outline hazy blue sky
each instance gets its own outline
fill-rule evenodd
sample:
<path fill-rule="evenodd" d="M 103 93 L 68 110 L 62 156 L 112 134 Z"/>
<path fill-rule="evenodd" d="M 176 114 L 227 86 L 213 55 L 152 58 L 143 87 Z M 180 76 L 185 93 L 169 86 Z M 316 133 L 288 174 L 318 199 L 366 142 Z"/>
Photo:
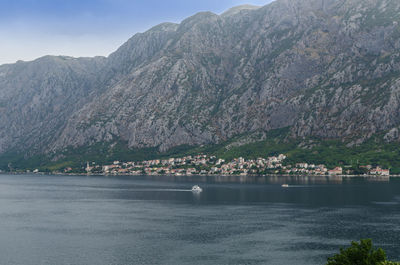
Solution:
<path fill-rule="evenodd" d="M 56 55 L 84 56 L 107 55 L 116 49 L 124 42 L 137 32 L 141 32 L 161 22 L 178 22 L 200 11 L 212 11 L 216 13 L 220 13 L 233 6 L 244 4 L 265 5 L 272 0 L 0 0 L 0 64 L 14 62 L 18 60 L 31 60 L 47 54 Z"/>

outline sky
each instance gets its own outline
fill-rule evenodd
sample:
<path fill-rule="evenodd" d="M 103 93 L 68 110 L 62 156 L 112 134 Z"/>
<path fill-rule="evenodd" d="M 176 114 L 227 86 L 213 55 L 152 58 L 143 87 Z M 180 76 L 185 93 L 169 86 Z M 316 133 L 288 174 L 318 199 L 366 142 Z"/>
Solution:
<path fill-rule="evenodd" d="M 163 22 L 174 22 L 178 23 L 184 19 L 201 11 L 210 11 L 219 14 L 234 6 L 245 4 L 266 5 L 273 0 L 0 0 L 0 64 L 13 63 L 19 60 L 28 61 L 46 55 L 63 55 L 77 57 L 107 56 L 136 33 L 145 31 L 153 26 Z"/>

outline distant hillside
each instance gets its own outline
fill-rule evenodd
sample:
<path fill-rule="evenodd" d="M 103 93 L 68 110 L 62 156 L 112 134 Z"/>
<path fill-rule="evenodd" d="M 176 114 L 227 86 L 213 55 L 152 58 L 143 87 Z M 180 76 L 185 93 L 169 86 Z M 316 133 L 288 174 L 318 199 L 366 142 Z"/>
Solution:
<path fill-rule="evenodd" d="M 283 141 L 300 144 L 311 138 L 320 141 L 338 141 L 347 148 L 367 144 L 378 136 L 381 144 L 400 142 L 400 0 L 278 0 L 264 7 L 242 6 L 229 10 L 220 16 L 209 12 L 198 13 L 179 24 L 165 23 L 134 36 L 108 58 L 76 58 L 47 56 L 34 61 L 0 66 L 0 160 L 4 165 L 11 161 L 43 157 L 53 162 L 64 160 L 73 149 L 83 153 L 103 144 L 109 148 L 122 145 L 125 154 L 133 151 L 136 155 L 146 150 L 153 150 L 158 154 L 187 146 L 193 149 L 202 145 L 211 146 L 228 142 L 236 137 L 261 132 L 265 135 L 270 131 L 288 128 Z"/>

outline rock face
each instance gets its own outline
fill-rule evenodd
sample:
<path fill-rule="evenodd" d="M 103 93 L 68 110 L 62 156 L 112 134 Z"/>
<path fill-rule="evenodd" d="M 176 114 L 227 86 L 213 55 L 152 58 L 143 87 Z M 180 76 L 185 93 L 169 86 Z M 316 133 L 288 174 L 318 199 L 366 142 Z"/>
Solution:
<path fill-rule="evenodd" d="M 157 147 L 161 150 L 184 144 L 192 145 L 217 143 L 243 133 L 291 127 L 291 137 L 341 138 L 358 144 L 376 133 L 384 133 L 386 141 L 398 141 L 400 121 L 400 0 L 278 0 L 261 8 L 246 6 L 231 9 L 220 16 L 209 12 L 199 13 L 178 24 L 166 23 L 134 36 L 119 49 L 107 58 L 88 58 L 46 57 L 33 61 L 0 66 L 0 154 L 9 150 L 23 151 L 28 154 L 61 151 L 68 147 L 86 146 L 99 142 L 127 141 L 130 147 Z"/>

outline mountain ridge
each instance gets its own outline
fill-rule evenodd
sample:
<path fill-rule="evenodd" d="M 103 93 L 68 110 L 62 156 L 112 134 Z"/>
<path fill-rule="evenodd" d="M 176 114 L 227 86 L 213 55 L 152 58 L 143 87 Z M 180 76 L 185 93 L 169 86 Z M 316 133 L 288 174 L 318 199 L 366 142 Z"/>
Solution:
<path fill-rule="evenodd" d="M 67 149 L 88 146 L 98 143 L 125 141 L 129 148 L 157 148 L 162 152 L 181 145 L 199 145 L 218 144 L 240 134 L 290 127 L 289 139 L 316 137 L 323 139 L 339 139 L 353 145 L 361 144 L 377 133 L 383 133 L 386 141 L 399 141 L 400 109 L 399 95 L 400 91 L 400 4 L 394 0 L 346 0 L 278 0 L 263 7 L 253 8 L 234 8 L 231 15 L 202 12 L 186 19 L 179 24 L 163 23 L 143 33 L 136 34 L 108 57 L 85 58 L 43 57 L 33 61 L 0 66 L 0 110 L 5 114 L 0 117 L 0 154 L 13 150 L 31 155 L 36 154 L 55 155 Z"/>

